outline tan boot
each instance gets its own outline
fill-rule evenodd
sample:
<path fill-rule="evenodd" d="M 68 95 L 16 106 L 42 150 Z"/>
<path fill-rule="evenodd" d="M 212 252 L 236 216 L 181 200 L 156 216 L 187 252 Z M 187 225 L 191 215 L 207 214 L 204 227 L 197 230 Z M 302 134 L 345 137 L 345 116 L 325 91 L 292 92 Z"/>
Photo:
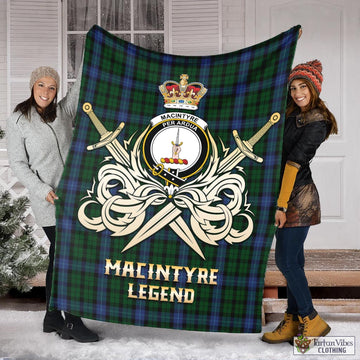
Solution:
<path fill-rule="evenodd" d="M 300 326 L 301 330 L 301 334 L 305 337 L 321 337 L 326 335 L 330 332 L 331 328 L 330 327 L 317 313 L 314 317 L 310 315 L 303 318 L 299 316 Z"/>
<path fill-rule="evenodd" d="M 262 337 L 262 341 L 273 344 L 277 343 L 286 342 L 292 341 L 294 336 L 297 336 L 299 333 L 299 322 L 296 316 L 291 314 L 285 313 L 284 318 L 276 328 L 274 331 L 264 333 Z"/>

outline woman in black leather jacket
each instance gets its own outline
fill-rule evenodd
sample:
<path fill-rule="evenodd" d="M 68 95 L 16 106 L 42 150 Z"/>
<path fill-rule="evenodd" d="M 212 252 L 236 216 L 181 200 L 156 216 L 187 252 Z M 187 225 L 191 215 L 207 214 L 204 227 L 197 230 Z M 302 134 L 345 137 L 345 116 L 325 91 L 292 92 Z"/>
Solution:
<path fill-rule="evenodd" d="M 291 72 L 288 79 L 289 89 L 289 98 L 284 131 L 282 161 L 282 181 L 275 214 L 275 224 L 278 228 L 276 234 L 276 264 L 287 280 L 288 307 L 283 320 L 273 332 L 264 333 L 262 340 L 269 343 L 291 342 L 294 336 L 301 334 L 305 337 L 317 337 L 324 336 L 330 331 L 330 327 L 318 314 L 313 306 L 312 299 L 304 270 L 304 243 L 309 230 L 310 226 L 320 223 L 320 207 L 319 196 L 311 174 L 310 163 L 315 155 L 317 149 L 330 135 L 337 133 L 336 119 L 319 97 L 322 83 L 322 65 L 317 59 L 306 63 L 297 65 Z"/>

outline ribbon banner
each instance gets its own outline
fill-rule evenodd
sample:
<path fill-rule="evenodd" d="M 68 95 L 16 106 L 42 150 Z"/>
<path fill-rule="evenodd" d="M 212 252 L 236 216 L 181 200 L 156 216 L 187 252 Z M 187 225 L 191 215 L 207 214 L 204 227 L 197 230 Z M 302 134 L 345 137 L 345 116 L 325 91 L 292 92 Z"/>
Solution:
<path fill-rule="evenodd" d="M 197 57 L 177 56 L 149 51 L 115 37 L 95 25 L 87 34 L 80 95 L 74 137 L 60 185 L 58 189 L 56 257 L 50 306 L 87 318 L 128 324 L 189 330 L 227 332 L 261 332 L 262 296 L 266 264 L 274 233 L 273 217 L 279 183 L 283 125 L 287 88 L 287 78 L 291 68 L 299 30 L 297 26 L 269 40 L 251 47 L 223 55 Z"/>

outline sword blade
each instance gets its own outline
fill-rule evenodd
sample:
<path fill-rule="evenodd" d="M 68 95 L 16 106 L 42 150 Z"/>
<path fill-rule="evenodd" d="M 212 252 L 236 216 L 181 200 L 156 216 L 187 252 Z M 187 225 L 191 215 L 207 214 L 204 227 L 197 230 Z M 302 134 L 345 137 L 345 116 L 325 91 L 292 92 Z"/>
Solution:
<path fill-rule="evenodd" d="M 179 216 L 174 220 L 169 225 L 176 234 L 191 248 L 200 256 L 205 260 L 205 258 L 197 242 L 190 229 L 184 220 Z"/>
<path fill-rule="evenodd" d="M 247 155 L 243 154 L 239 148 L 236 148 L 226 157 L 220 161 L 218 173 L 220 174 L 227 171 L 230 171 L 238 165 L 238 163 L 242 161 L 246 156 Z"/>
<path fill-rule="evenodd" d="M 130 161 L 129 156 L 125 149 L 120 144 L 117 139 L 114 139 L 111 143 L 107 144 L 106 147 L 115 160 L 120 163 L 120 164 L 129 166 L 130 165 Z"/>
<path fill-rule="evenodd" d="M 173 205 L 175 204 L 169 203 L 145 224 L 139 231 L 125 247 L 121 252 L 124 252 L 148 238 L 169 224 L 180 215 L 182 211 Z"/>
<path fill-rule="evenodd" d="M 179 128 L 178 128 L 176 140 L 175 145 L 179 145 L 180 144 L 179 137 Z"/>

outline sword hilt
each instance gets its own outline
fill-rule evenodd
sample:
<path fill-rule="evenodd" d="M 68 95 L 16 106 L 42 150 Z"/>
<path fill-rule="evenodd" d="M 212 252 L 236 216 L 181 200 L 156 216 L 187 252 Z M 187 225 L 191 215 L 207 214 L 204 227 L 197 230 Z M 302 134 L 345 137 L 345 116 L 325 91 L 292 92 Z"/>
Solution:
<path fill-rule="evenodd" d="M 89 103 L 87 102 L 83 104 L 83 110 L 89 117 L 101 136 L 106 135 L 107 131 L 108 132 L 104 126 L 100 121 L 95 114 L 92 109 L 92 105 Z"/>
<path fill-rule="evenodd" d="M 113 132 L 107 132 L 105 135 L 107 136 L 103 136 L 101 137 L 99 142 L 92 145 L 87 146 L 87 150 L 91 151 L 92 150 L 100 148 L 107 145 L 117 138 L 117 137 L 120 133 L 124 127 L 125 123 L 123 122 L 121 122 L 117 129 Z"/>
<path fill-rule="evenodd" d="M 265 125 L 255 134 L 247 141 L 241 140 L 238 134 L 237 130 L 233 130 L 234 139 L 240 151 L 245 155 L 251 159 L 261 163 L 263 162 L 263 158 L 260 157 L 253 153 L 253 147 L 270 128 L 272 126 L 279 121 L 280 117 L 280 113 L 277 112 L 272 114 L 272 115 Z"/>
<path fill-rule="evenodd" d="M 245 141 L 241 140 L 238 134 L 237 130 L 233 130 L 233 135 L 236 143 L 238 147 L 241 152 L 242 153 L 251 159 L 260 163 L 261 163 L 263 162 L 263 158 L 260 157 L 254 154 L 252 148 L 251 144 L 247 141 Z"/>
<path fill-rule="evenodd" d="M 92 109 L 92 105 L 87 102 L 83 104 L 83 111 L 88 115 L 95 127 L 98 131 L 100 135 L 100 140 L 98 143 L 91 145 L 87 146 L 87 150 L 92 150 L 100 148 L 110 143 L 114 140 L 115 140 L 124 127 L 125 123 L 123 122 L 122 121 L 115 131 L 112 132 L 107 130 L 97 117 L 95 113 L 94 113 Z"/>
<path fill-rule="evenodd" d="M 280 120 L 280 113 L 276 112 L 274 113 L 273 113 L 267 123 L 256 133 L 248 140 L 248 142 L 251 147 L 252 148 L 260 139 L 260 138 L 264 136 L 264 135 L 270 128 L 272 126 Z"/>

